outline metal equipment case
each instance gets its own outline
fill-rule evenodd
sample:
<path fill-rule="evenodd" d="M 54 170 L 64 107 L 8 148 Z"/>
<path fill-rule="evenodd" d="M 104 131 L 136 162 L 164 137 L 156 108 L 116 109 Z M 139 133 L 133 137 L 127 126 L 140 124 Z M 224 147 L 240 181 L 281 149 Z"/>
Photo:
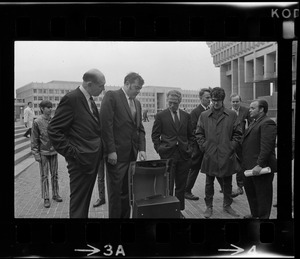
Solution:
<path fill-rule="evenodd" d="M 171 159 L 163 159 L 161 160 L 155 160 L 131 162 L 128 175 L 129 179 L 129 188 L 130 200 L 132 208 L 132 218 L 180 218 L 180 207 L 179 200 L 174 196 L 169 196 L 169 176 L 171 164 Z"/>

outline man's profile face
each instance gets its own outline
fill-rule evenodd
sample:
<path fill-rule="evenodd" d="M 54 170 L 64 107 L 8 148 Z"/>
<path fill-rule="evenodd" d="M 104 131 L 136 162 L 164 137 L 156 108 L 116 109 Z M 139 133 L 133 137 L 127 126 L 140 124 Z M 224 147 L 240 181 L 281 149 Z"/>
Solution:
<path fill-rule="evenodd" d="M 261 114 L 262 110 L 261 112 L 262 109 L 259 108 L 259 106 L 258 101 L 255 101 L 251 103 L 250 106 L 249 110 L 250 114 L 250 117 L 254 119 L 259 118 L 257 117 Z"/>
<path fill-rule="evenodd" d="M 208 107 L 210 104 L 211 100 L 211 96 L 209 92 L 204 92 L 204 93 L 200 99 L 203 106 Z"/>

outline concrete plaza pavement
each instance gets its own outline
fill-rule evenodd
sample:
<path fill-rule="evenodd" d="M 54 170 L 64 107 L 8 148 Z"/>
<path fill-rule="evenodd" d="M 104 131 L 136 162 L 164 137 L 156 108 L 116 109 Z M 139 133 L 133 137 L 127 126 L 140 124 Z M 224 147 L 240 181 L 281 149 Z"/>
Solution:
<path fill-rule="evenodd" d="M 60 218 L 62 219 L 69 218 L 69 177 L 65 160 L 60 154 L 58 160 L 59 192 L 64 202 L 58 202 L 51 200 L 51 208 L 44 208 L 41 194 L 39 165 L 36 161 L 15 177 L 15 181 L 14 192 L 15 196 L 14 213 L 15 218 Z M 205 175 L 200 172 L 192 192 L 201 198 L 197 201 L 185 200 L 185 209 L 182 214 L 187 218 L 204 218 L 203 214 L 206 208 L 204 198 Z M 215 180 L 215 189 L 213 213 L 212 218 L 229 219 L 234 218 L 223 211 L 223 194 L 219 192 L 220 188 Z M 97 200 L 98 196 L 97 179 L 95 185 L 93 192 L 89 212 L 89 218 L 108 218 L 108 203 L 96 208 L 91 205 Z M 154 119 L 150 119 L 150 122 L 145 122 L 144 125 L 146 131 L 147 151 L 147 159 L 152 160 L 159 159 L 158 155 L 155 151 L 151 139 L 151 132 Z M 232 206 L 240 215 L 241 220 L 245 215 L 250 213 L 248 204 L 245 192 L 244 194 L 234 198 Z M 273 197 L 273 205 L 277 200 L 277 174 L 275 174 L 273 185 L 274 194 Z M 276 207 L 272 207 L 270 219 L 274 219 L 278 216 Z M 235 174 L 233 177 L 233 189 L 236 188 Z M 50 193 L 50 197 L 52 196 L 51 183 L 49 181 Z M 51 176 L 48 180 L 51 181 Z"/>

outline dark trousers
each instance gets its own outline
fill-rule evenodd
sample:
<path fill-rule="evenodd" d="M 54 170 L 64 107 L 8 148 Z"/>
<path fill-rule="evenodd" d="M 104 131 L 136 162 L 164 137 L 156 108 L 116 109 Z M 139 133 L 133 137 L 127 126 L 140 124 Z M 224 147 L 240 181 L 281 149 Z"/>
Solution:
<path fill-rule="evenodd" d="M 173 158 L 170 173 L 170 183 L 169 188 L 170 188 L 169 192 L 172 196 L 174 192 L 174 185 L 175 187 L 175 195 L 178 199 L 180 202 L 180 210 L 184 210 L 185 208 L 185 200 L 184 196 L 187 178 L 189 171 L 191 160 L 186 160 L 182 159 L 181 155 L 178 149 L 178 147 L 170 158 Z"/>
<path fill-rule="evenodd" d="M 99 195 L 99 199 L 101 200 L 105 200 L 105 168 L 105 163 L 103 159 L 100 162 L 99 169 L 97 175 L 97 183 Z"/>
<path fill-rule="evenodd" d="M 244 186 L 248 201 L 251 213 L 253 217 L 258 217 L 261 219 L 268 219 L 270 215 L 272 206 L 273 194 L 273 186 L 272 182 L 275 174 L 271 173 L 269 174 L 265 174 L 257 176 L 245 177 Z"/>
<path fill-rule="evenodd" d="M 231 197 L 232 189 L 232 176 L 227 176 L 229 177 L 223 177 L 221 178 L 217 177 L 217 179 L 223 191 L 223 207 L 231 205 L 233 200 Z M 206 175 L 205 194 L 205 202 L 207 207 L 213 207 L 214 186 L 214 182 L 215 176 L 212 176 Z"/>
<path fill-rule="evenodd" d="M 236 172 L 236 182 L 238 187 L 242 188 L 244 185 L 244 173 L 241 169 L 237 174 Z"/>
<path fill-rule="evenodd" d="M 109 218 L 130 218 L 130 208 L 129 191 L 128 172 L 130 161 L 123 162 L 117 161 L 116 165 L 112 165 L 106 161 L 106 168 L 107 166 L 106 176 L 108 196 Z"/>
<path fill-rule="evenodd" d="M 24 136 L 29 136 L 27 135 L 31 136 L 31 128 L 28 128 L 26 132 L 25 131 Z"/>
<path fill-rule="evenodd" d="M 197 142 L 195 145 L 194 143 L 194 150 L 191 161 L 191 167 L 188 174 L 187 181 L 186 185 L 185 192 L 190 193 L 196 181 L 200 170 L 203 157 L 203 153 L 199 150 Z"/>
<path fill-rule="evenodd" d="M 91 198 L 96 179 L 98 167 L 100 166 L 98 162 L 97 169 L 91 174 L 86 174 L 76 165 L 76 161 L 72 160 L 68 160 L 68 169 L 70 181 L 70 218 L 88 218 L 88 215 Z"/>

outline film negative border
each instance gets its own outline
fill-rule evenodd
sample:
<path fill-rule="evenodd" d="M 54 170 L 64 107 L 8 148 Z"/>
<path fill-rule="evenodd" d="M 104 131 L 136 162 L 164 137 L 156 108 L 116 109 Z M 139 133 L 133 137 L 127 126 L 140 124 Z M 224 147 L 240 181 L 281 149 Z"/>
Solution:
<path fill-rule="evenodd" d="M 1 33 L 4 37 L 1 43 L 1 90 L 4 85 L 13 85 L 13 45 L 15 40 L 99 41 L 103 40 L 140 41 L 172 41 L 176 40 L 191 41 L 278 41 L 279 74 L 278 85 L 291 85 L 290 69 L 291 61 L 288 57 L 291 53 L 291 41 L 299 39 L 297 33 L 299 12 L 298 5 L 292 3 L 289 7 L 271 6 L 246 8 L 227 5 L 173 4 L 149 4 L 128 4 L 14 4 L 0 5 Z M 289 172 L 280 181 L 278 188 L 278 219 L 262 221 L 236 220 L 187 220 L 181 221 L 167 220 L 136 220 L 132 221 L 108 220 L 39 220 L 23 219 L 17 220 L 13 218 L 13 179 L 7 176 L 3 179 L 12 184 L 11 199 L 4 199 L 3 205 L 9 211 L 0 217 L 1 257 L 14 256 L 75 256 L 124 256 L 128 257 L 187 256 L 233 256 L 248 255 L 252 257 L 266 255 L 273 256 L 294 257 L 294 221 L 291 215 L 291 201 L 291 178 Z M 291 101 L 291 90 L 287 89 L 279 93 L 286 102 L 278 102 L 279 114 L 278 118 L 279 132 L 288 132 L 291 122 L 286 114 L 290 112 L 284 103 Z M 291 145 L 283 134 L 279 134 L 279 171 L 290 172 Z"/>
<path fill-rule="evenodd" d="M 2 27 L 7 39 L 20 40 L 94 40 L 201 40 L 207 41 L 212 40 L 232 41 L 237 40 L 265 41 L 278 40 L 285 38 L 290 39 L 296 39 L 296 25 L 299 15 L 299 10 L 296 4 L 285 7 L 276 6 L 276 4 L 263 7 L 248 7 L 229 5 L 213 5 L 196 3 L 184 4 L 170 4 L 166 3 L 158 4 L 91 4 L 78 5 L 58 4 L 13 4 L 1 5 L 2 18 L 6 24 Z"/>

